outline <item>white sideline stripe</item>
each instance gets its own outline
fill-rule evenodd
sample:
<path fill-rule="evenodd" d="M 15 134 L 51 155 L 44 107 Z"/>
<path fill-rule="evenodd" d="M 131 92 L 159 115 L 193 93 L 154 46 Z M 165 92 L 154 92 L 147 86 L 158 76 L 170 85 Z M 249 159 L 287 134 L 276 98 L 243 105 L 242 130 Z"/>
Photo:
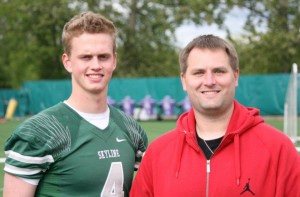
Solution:
<path fill-rule="evenodd" d="M 5 162 L 5 158 L 0 158 L 0 163 L 4 163 Z"/>

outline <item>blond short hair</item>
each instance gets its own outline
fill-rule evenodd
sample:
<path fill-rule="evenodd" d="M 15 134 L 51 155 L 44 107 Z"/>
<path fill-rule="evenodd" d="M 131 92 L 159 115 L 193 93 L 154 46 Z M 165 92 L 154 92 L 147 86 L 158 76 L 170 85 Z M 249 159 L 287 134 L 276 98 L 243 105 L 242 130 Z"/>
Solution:
<path fill-rule="evenodd" d="M 62 34 L 62 41 L 64 53 L 70 55 L 72 47 L 71 44 L 71 40 L 75 37 L 79 36 L 84 33 L 106 33 L 111 35 L 113 39 L 114 46 L 113 47 L 113 51 L 115 54 L 116 50 L 116 41 L 117 31 L 112 21 L 99 14 L 94 13 L 90 11 L 86 12 L 84 12 L 80 14 L 76 15 L 67 22 L 64 26 Z"/>

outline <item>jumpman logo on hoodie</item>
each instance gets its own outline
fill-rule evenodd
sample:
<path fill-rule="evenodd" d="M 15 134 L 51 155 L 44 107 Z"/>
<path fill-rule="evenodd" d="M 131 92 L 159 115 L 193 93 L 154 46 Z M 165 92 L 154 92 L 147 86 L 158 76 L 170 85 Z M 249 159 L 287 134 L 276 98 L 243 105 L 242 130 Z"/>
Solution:
<path fill-rule="evenodd" d="M 244 187 L 244 190 L 239 194 L 241 195 L 246 192 L 250 192 L 251 194 L 255 196 L 255 194 L 250 188 L 250 178 L 248 178 L 248 181 Z"/>

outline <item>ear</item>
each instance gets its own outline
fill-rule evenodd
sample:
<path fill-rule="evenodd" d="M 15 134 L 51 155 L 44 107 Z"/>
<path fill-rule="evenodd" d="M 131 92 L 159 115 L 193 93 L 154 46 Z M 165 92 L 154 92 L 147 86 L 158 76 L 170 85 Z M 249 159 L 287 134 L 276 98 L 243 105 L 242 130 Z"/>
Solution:
<path fill-rule="evenodd" d="M 66 70 L 70 73 L 72 73 L 72 67 L 71 63 L 69 59 L 69 57 L 65 52 L 62 56 L 62 62 Z"/>
<path fill-rule="evenodd" d="M 180 77 L 182 85 L 184 91 L 186 91 L 186 85 L 185 78 L 185 74 L 181 72 L 180 75 Z"/>
<path fill-rule="evenodd" d="M 238 83 L 239 75 L 240 71 L 238 67 L 237 69 L 234 73 L 235 85 L 235 87 L 238 87 Z"/>
<path fill-rule="evenodd" d="M 114 63 L 113 70 L 115 70 L 117 66 L 117 53 L 115 53 L 114 56 Z"/>

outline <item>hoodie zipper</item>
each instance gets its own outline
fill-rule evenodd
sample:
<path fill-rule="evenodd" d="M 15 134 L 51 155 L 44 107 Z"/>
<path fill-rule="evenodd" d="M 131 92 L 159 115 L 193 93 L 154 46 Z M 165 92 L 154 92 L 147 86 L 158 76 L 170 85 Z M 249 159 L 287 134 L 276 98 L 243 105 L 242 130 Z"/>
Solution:
<path fill-rule="evenodd" d="M 222 143 L 225 139 L 226 138 L 228 137 L 226 136 L 224 136 L 221 142 L 217 148 L 216 148 L 214 152 L 211 156 L 210 159 L 206 160 L 206 197 L 209 197 L 209 183 L 210 179 L 211 165 L 211 160 L 215 152 L 218 150 Z M 237 174 L 237 186 L 239 186 L 240 182 L 240 170 Z M 239 149 L 239 147 L 235 147 L 236 151 L 240 150 Z M 239 167 L 241 166 L 236 166 L 237 169 L 241 168 Z M 234 142 L 235 144 L 235 141 L 239 141 L 238 140 L 234 140 Z M 234 157 L 238 157 L 239 153 L 237 156 Z M 236 136 L 238 136 L 237 134 Z"/>
<path fill-rule="evenodd" d="M 225 136 L 224 136 L 220 144 L 219 145 L 212 154 L 210 158 L 210 159 L 206 160 L 206 197 L 209 197 L 209 182 L 210 178 L 211 166 L 211 158 L 212 158 L 214 154 L 219 148 L 221 144 L 224 140 L 227 137 Z"/>
<path fill-rule="evenodd" d="M 206 197 L 210 196 L 209 195 L 209 184 L 210 170 L 210 160 L 207 160 L 206 163 Z"/>

